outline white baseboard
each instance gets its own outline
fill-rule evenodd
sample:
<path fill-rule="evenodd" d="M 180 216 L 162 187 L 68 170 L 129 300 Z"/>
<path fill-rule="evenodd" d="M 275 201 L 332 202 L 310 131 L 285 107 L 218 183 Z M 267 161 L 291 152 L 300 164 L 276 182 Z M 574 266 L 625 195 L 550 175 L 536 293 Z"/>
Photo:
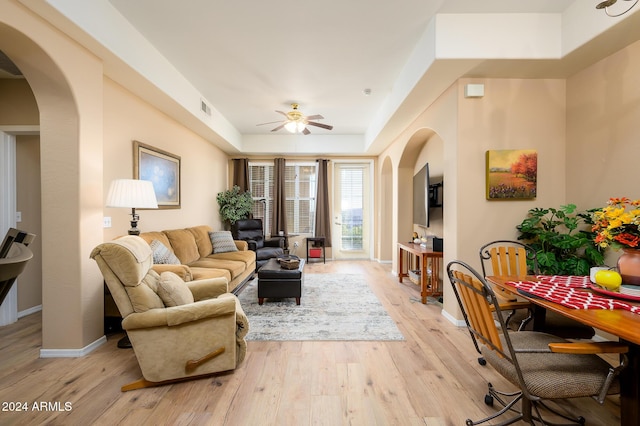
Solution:
<path fill-rule="evenodd" d="M 42 305 L 38 305 L 18 312 L 18 317 L 19 319 L 32 314 L 38 312 L 42 311 Z"/>
<path fill-rule="evenodd" d="M 442 315 L 450 322 L 455 325 L 459 327 L 466 327 L 466 322 L 463 320 L 459 320 L 454 317 L 443 309 L 442 311 Z"/>
<path fill-rule="evenodd" d="M 40 358 L 67 358 L 80 357 L 84 356 L 88 354 L 103 344 L 107 342 L 106 336 L 103 336 L 83 348 L 79 349 L 40 349 Z"/>

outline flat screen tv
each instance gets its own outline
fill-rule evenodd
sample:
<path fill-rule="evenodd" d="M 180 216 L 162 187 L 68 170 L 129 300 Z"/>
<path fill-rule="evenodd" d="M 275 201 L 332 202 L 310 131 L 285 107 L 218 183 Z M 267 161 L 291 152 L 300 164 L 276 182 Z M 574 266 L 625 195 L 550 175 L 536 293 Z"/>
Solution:
<path fill-rule="evenodd" d="M 427 227 L 429 226 L 429 217 L 428 212 L 429 208 L 428 204 L 429 196 L 429 167 L 427 162 L 413 178 L 413 223 L 418 226 Z"/>
<path fill-rule="evenodd" d="M 430 216 L 434 213 L 434 209 L 442 208 L 443 204 L 443 181 L 442 177 L 431 177 L 429 173 L 429 166 L 427 162 L 413 178 L 413 224 L 423 227 L 429 227 L 430 223 Z"/>

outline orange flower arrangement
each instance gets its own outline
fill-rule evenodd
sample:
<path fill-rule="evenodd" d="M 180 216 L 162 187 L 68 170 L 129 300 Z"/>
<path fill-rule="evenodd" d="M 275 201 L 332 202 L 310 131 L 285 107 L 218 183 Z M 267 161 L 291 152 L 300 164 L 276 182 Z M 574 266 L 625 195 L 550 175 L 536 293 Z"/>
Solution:
<path fill-rule="evenodd" d="M 633 201 L 625 197 L 620 198 L 610 198 L 606 207 L 593 211 L 593 217 L 594 223 L 592 230 L 595 234 L 594 242 L 602 248 L 611 247 L 615 249 L 626 248 L 640 248 L 640 199 Z"/>

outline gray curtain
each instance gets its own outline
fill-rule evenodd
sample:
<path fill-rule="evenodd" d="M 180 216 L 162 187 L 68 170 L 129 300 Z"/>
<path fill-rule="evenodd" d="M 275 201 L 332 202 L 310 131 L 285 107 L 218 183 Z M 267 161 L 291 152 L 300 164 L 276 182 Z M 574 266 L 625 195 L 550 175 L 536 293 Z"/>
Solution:
<path fill-rule="evenodd" d="M 331 247 L 331 214 L 329 201 L 328 172 L 327 172 L 329 160 L 323 160 L 318 160 L 318 181 L 316 199 L 315 233 L 315 237 L 325 237 L 325 247 Z"/>
<path fill-rule="evenodd" d="M 276 158 L 274 161 L 274 181 L 273 204 L 273 213 L 271 227 L 271 235 L 278 235 L 278 231 L 284 231 L 285 235 L 287 234 L 286 215 L 286 204 L 285 181 L 285 158 Z"/>
<path fill-rule="evenodd" d="M 235 186 L 236 185 L 240 187 L 240 190 L 244 192 L 250 190 L 249 173 L 249 168 L 248 163 L 249 161 L 246 157 L 241 159 L 233 159 L 233 181 L 232 185 Z"/>

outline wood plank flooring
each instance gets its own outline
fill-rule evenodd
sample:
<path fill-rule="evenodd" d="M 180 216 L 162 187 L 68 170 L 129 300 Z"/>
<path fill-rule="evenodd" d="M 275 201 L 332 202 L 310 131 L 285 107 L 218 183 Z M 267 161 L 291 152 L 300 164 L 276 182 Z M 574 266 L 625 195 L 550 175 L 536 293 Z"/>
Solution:
<path fill-rule="evenodd" d="M 443 318 L 439 305 L 419 303 L 419 288 L 408 281 L 402 285 L 391 275 L 389 266 L 367 261 L 308 263 L 304 273 L 362 273 L 405 337 L 403 342 L 249 342 L 247 357 L 237 370 L 214 377 L 177 384 L 122 393 L 119 386 L 142 378 L 133 351 L 118 349 L 116 344 L 121 335 L 108 335 L 108 342 L 87 356 L 73 359 L 38 359 L 41 342 L 41 314 L 33 314 L 0 330 L 0 425 L 142 425 L 420 425 L 424 426 L 463 425 L 466 418 L 479 419 L 494 411 L 483 403 L 488 381 L 500 389 L 515 389 L 488 366 L 480 366 L 466 329 L 456 327 Z M 586 417 L 588 425 L 619 425 L 619 397 L 608 397 L 603 407 L 587 397 L 565 403 L 570 410 Z M 26 404 L 28 411 L 16 411 L 16 403 Z"/>

